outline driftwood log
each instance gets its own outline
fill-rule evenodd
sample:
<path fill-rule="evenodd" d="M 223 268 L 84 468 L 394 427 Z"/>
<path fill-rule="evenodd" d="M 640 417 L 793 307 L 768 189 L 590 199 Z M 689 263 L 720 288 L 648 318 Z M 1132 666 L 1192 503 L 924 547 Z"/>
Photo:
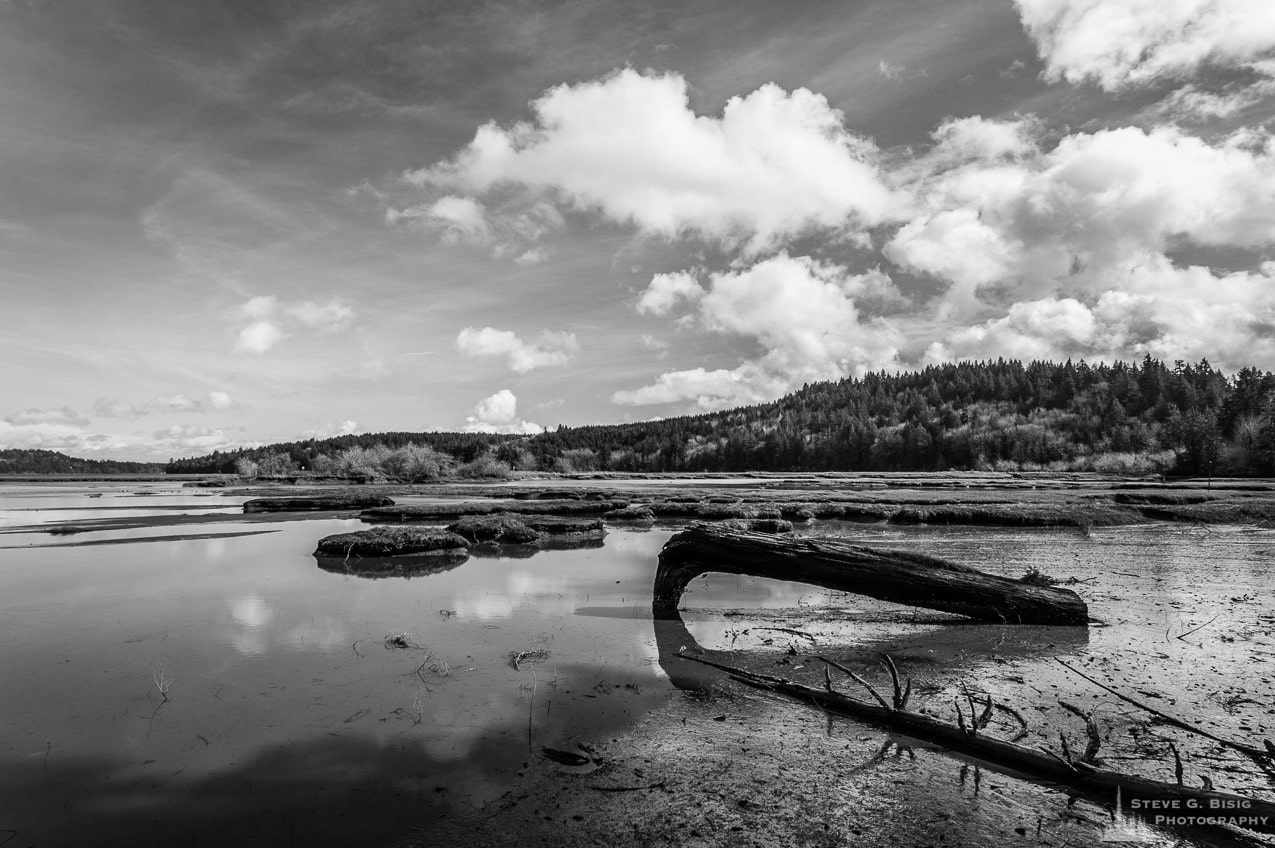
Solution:
<path fill-rule="evenodd" d="M 1226 816 L 1243 829 L 1266 834 L 1275 833 L 1275 803 L 1240 795 L 1159 781 L 1103 769 L 1092 762 L 1096 747 L 1082 757 L 1062 756 L 991 737 L 982 732 L 994 705 L 989 699 L 982 719 L 975 715 L 975 703 L 971 700 L 968 722 L 962 713 L 959 725 L 906 709 L 912 681 L 902 693 L 896 671 L 893 705 L 869 686 L 875 701 L 866 701 L 832 690 L 830 678 L 822 689 L 684 654 L 680 657 L 725 671 L 738 682 L 798 699 L 829 713 L 849 716 L 984 761 L 997 768 L 1076 789 L 1102 803 L 1114 803 L 1118 797 L 1125 811 L 1138 809 L 1145 814 L 1149 809 L 1170 816 Z M 830 663 L 866 685 L 858 676 L 836 664 Z"/>
<path fill-rule="evenodd" d="M 1072 590 L 1044 586 L 984 573 L 966 566 L 915 553 L 863 547 L 836 540 L 783 536 L 731 530 L 702 524 L 674 535 L 661 551 L 653 589 L 653 611 L 656 619 L 675 617 L 682 594 L 693 578 L 708 572 L 740 574 L 805 583 L 906 605 L 965 615 L 974 619 L 997 623 L 1086 626 L 1089 620 L 1086 603 Z"/>

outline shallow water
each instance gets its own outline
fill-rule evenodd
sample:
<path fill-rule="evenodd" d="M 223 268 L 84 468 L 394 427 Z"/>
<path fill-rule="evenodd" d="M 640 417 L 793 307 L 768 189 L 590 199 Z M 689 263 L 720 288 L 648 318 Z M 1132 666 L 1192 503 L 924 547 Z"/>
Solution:
<path fill-rule="evenodd" d="M 671 655 L 689 641 L 713 651 L 782 651 L 794 638 L 774 628 L 797 625 L 846 656 L 887 646 L 910 669 L 934 668 L 940 702 L 961 677 L 1010 701 L 1094 700 L 1094 690 L 1057 668 L 1051 656 L 1068 655 L 1124 685 L 1170 693 L 1164 704 L 1229 733 L 1270 734 L 1270 686 L 1275 660 L 1268 592 L 1275 535 L 1255 528 L 1217 528 L 1207 533 L 1155 526 L 1078 532 L 979 528 L 906 528 L 822 522 L 805 532 L 849 534 L 865 544 L 922 550 L 1016 577 L 1029 568 L 1090 580 L 1076 587 L 1108 627 L 1082 630 L 947 626 L 909 611 L 796 584 L 715 575 L 696 581 L 684 598 L 686 626 L 656 628 L 649 613 L 657 553 L 672 531 L 610 531 L 602 549 L 542 552 L 530 558 L 477 558 L 435 574 L 373 579 L 320 569 L 311 553 L 319 537 L 363 527 L 358 521 L 314 518 L 273 523 L 249 522 L 237 515 L 241 500 L 162 484 L 0 486 L 0 832 L 0 845 L 378 845 L 428 830 L 444 819 L 469 822 L 517 785 L 541 748 L 607 742 L 696 687 L 704 674 L 685 670 Z M 92 531 L 64 538 L 22 527 L 70 519 L 208 513 L 210 505 L 228 512 L 194 526 Z M 925 757 L 891 766 L 893 792 L 929 779 Z M 251 532 L 257 535 L 144 542 L 144 537 Z M 985 804 L 983 828 L 1000 821 L 996 805 Z M 1244 788 L 1253 777 L 1239 772 L 1227 788 Z M 1186 639 L 1175 638 L 1216 614 L 1217 618 Z M 119 539 L 136 542 L 85 546 L 72 543 Z"/>

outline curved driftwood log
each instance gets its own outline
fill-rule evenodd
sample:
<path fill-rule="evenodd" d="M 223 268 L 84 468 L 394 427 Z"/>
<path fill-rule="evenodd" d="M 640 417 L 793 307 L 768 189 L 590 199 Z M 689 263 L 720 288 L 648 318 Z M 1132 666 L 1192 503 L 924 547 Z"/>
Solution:
<path fill-rule="evenodd" d="M 700 525 L 674 535 L 661 551 L 653 591 L 653 613 L 658 620 L 675 616 L 683 592 L 692 579 L 707 572 L 742 574 L 805 583 L 906 605 L 965 615 L 980 620 L 1001 623 L 1087 626 L 1088 608 L 1077 594 L 1066 589 L 1036 585 L 980 572 L 968 567 L 920 554 L 863 547 L 832 539 L 799 538 L 730 530 L 708 525 Z"/>

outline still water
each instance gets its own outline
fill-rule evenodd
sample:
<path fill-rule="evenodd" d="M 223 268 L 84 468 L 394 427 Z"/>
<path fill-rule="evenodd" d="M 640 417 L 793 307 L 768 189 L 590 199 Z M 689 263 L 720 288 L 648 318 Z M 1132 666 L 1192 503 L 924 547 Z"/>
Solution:
<path fill-rule="evenodd" d="M 1275 536 L 1257 528 L 1223 528 L 1204 533 L 1152 527 L 1093 532 L 912 528 L 822 523 L 804 532 L 845 534 L 871 545 L 919 549 L 1016 577 L 1030 567 L 1089 580 L 1076 587 L 1107 626 L 1063 642 L 1016 649 L 1005 631 L 971 639 L 931 620 L 807 586 L 716 575 L 697 581 L 685 597 L 686 627 L 671 634 L 650 621 L 651 585 L 658 551 L 674 530 L 610 529 L 603 548 L 543 552 L 529 558 L 475 557 L 457 567 L 420 576 L 369 578 L 320 567 L 311 553 L 319 537 L 362 528 L 356 520 L 244 521 L 237 498 L 164 484 L 0 485 L 0 845 L 379 845 L 449 822 L 475 821 L 516 784 L 541 749 L 607 742 L 696 686 L 696 676 L 669 659 L 688 640 L 710 650 L 782 650 L 782 626 L 796 617 L 826 644 L 876 644 L 905 637 L 937 663 L 975 675 L 983 665 L 1032 683 L 1038 694 L 1084 688 L 1048 666 L 1048 653 L 1100 657 L 1108 674 L 1145 687 L 1164 686 L 1145 659 L 1158 654 L 1180 677 L 1168 684 L 1181 711 L 1266 732 L 1266 705 L 1238 716 L 1218 699 L 1245 683 L 1269 686 L 1275 664 L 1268 593 Z M 137 518 L 66 536 L 49 535 L 41 523 Z M 1218 619 L 1188 643 L 1173 637 L 1216 613 Z"/>

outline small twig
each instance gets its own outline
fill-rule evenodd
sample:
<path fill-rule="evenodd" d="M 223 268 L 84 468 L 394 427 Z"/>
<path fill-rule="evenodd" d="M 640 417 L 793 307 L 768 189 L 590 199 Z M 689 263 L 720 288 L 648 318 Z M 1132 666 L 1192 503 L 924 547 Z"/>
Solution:
<path fill-rule="evenodd" d="M 1172 741 L 1167 743 L 1174 759 L 1174 764 L 1175 778 L 1177 785 L 1182 786 L 1184 774 L 1183 764 L 1179 754 L 1178 750 Z"/>
<path fill-rule="evenodd" d="M 1023 716 L 1016 709 L 996 702 L 995 708 L 1000 711 L 1013 717 L 1020 724 L 1020 731 L 1009 741 L 1016 742 L 1025 737 L 1029 734 L 1027 722 Z"/>
<path fill-rule="evenodd" d="M 982 713 L 978 717 L 975 723 L 976 728 L 981 730 L 987 727 L 992 717 L 995 704 L 992 696 L 988 693 L 986 707 Z"/>
<path fill-rule="evenodd" d="M 170 700 L 168 695 L 168 691 L 176 678 L 165 675 L 164 668 L 161 663 L 157 669 L 152 667 L 152 675 L 153 683 L 156 689 L 162 697 L 162 703 L 166 703 Z"/>
<path fill-rule="evenodd" d="M 1060 729 L 1059 734 L 1062 750 L 1062 757 L 1064 762 L 1070 767 L 1074 769 L 1075 765 L 1065 734 Z"/>
<path fill-rule="evenodd" d="M 1059 701 L 1060 706 L 1082 719 L 1086 724 L 1086 730 L 1088 738 L 1088 743 L 1085 751 L 1080 760 L 1082 763 L 1096 764 L 1097 756 L 1101 746 L 1101 738 L 1099 729 L 1091 713 L 1086 713 L 1078 707 L 1065 701 Z"/>
<path fill-rule="evenodd" d="M 533 750 L 533 714 L 535 694 L 536 695 L 537 681 L 534 669 L 533 672 L 533 681 L 529 701 L 528 715 L 527 736 L 528 748 L 530 754 Z"/>
<path fill-rule="evenodd" d="M 888 710 L 892 710 L 892 708 L 880 694 L 871 684 L 854 672 L 846 667 L 834 661 L 821 656 L 818 656 L 814 658 L 832 666 L 845 673 L 867 690 L 882 707 Z"/>
<path fill-rule="evenodd" d="M 1210 625 L 1220 617 L 1220 612 L 1208 621 L 1191 629 L 1176 637 L 1177 640 L 1185 641 L 1185 637 Z"/>
<path fill-rule="evenodd" d="M 756 626 L 749 629 L 755 630 L 776 631 L 791 634 L 809 640 L 812 645 L 816 644 L 816 638 L 809 634 L 799 630 L 784 627 L 770 626 Z"/>
<path fill-rule="evenodd" d="M 977 720 L 977 706 L 973 695 L 967 686 L 962 683 L 962 691 L 968 703 L 970 710 L 970 719 L 975 731 L 978 729 Z"/>
<path fill-rule="evenodd" d="M 903 709 L 906 705 L 906 701 L 904 697 L 898 670 L 895 663 L 888 654 L 882 653 L 882 657 L 885 664 L 890 673 L 893 687 L 893 703 L 895 709 Z"/>

